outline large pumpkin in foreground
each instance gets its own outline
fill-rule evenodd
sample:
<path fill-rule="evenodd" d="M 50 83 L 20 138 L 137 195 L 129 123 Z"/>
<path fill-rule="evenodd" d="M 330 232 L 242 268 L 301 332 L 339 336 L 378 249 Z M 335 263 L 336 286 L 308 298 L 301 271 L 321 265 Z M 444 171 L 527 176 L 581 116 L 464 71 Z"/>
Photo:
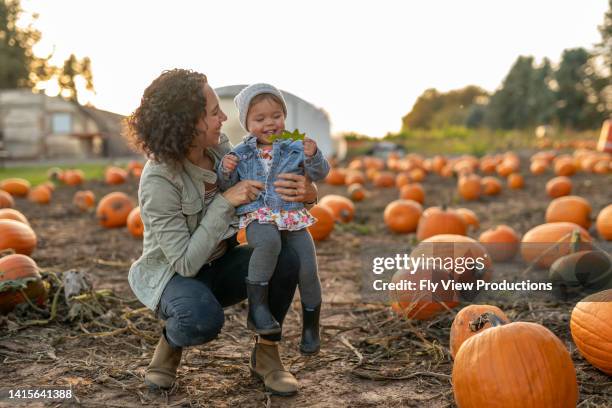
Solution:
<path fill-rule="evenodd" d="M 493 326 L 466 340 L 461 346 L 455 357 L 452 373 L 453 392 L 458 408 L 480 408 L 484 407 L 513 408 L 533 407 L 544 408 L 575 408 L 578 398 L 578 388 L 575 369 L 570 355 L 564 345 L 550 330 L 539 324 L 526 322 L 517 322 L 505 324 L 493 315 L 490 319 L 486 314 L 488 320 Z"/>
<path fill-rule="evenodd" d="M 0 219 L 0 251 L 7 249 L 11 249 L 20 254 L 30 255 L 36 247 L 37 241 L 36 235 L 30 226 L 22 222 L 11 219 Z"/>
<path fill-rule="evenodd" d="M 134 207 L 133 201 L 124 193 L 120 192 L 114 192 L 108 194 L 102 198 L 98 204 L 96 212 L 96 216 L 103 227 L 110 228 L 121 227 L 126 225 L 128 216 Z"/>
<path fill-rule="evenodd" d="M 36 264 L 32 259 L 27 256 L 19 254 L 13 254 L 0 258 L 0 313 L 7 313 L 14 309 L 15 306 L 26 301 L 20 290 L 21 289 L 31 301 L 39 305 L 43 305 L 47 297 L 47 290 L 42 280 Z"/>
<path fill-rule="evenodd" d="M 491 305 L 484 305 L 472 304 L 474 305 L 469 305 L 460 310 L 455 317 L 451 326 L 449 346 L 451 357 L 454 358 L 458 352 L 462 344 L 469 338 L 488 328 L 492 327 L 490 322 L 486 322 L 483 328 L 476 330 L 472 330 L 470 323 L 478 318 L 478 317 L 487 312 L 492 313 L 505 323 L 509 323 L 509 319 L 502 310 L 495 306 Z"/>
<path fill-rule="evenodd" d="M 589 296 L 580 301 L 574 308 L 571 315 L 570 326 L 572 337 L 581 355 L 594 366 L 609 375 L 612 375 L 612 288 Z"/>

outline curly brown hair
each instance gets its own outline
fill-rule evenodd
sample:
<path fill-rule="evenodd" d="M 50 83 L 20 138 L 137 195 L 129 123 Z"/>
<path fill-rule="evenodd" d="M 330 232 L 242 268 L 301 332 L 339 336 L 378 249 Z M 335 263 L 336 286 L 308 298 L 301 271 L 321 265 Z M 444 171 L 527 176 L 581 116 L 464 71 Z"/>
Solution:
<path fill-rule="evenodd" d="M 206 103 L 204 92 L 204 85 L 208 82 L 205 75 L 194 71 L 182 69 L 166 70 L 148 86 L 144 92 L 140 105 L 130 116 L 125 119 L 126 135 L 132 145 L 155 161 L 175 165 L 181 163 L 186 156 L 197 133 L 196 126 L 199 119 L 205 115 Z"/>

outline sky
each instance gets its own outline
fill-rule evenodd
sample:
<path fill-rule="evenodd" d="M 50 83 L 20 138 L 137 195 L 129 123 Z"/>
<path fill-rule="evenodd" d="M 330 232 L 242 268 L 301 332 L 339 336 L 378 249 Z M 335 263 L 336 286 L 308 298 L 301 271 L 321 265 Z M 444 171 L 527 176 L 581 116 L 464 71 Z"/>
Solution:
<path fill-rule="evenodd" d="M 205 73 L 212 87 L 259 82 L 267 82 L 301 97 L 329 113 L 333 133 L 352 131 L 373 136 L 400 131 L 401 117 L 408 113 L 419 95 L 428 87 L 446 91 L 473 84 L 494 92 L 519 55 L 533 55 L 539 63 L 544 56 L 557 63 L 564 49 L 578 47 L 590 48 L 601 39 L 597 26 L 602 23 L 609 0 L 372 0 L 368 1 L 318 0 L 299 2 L 268 0 L 163 1 L 117 0 L 22 0 L 23 9 L 40 14 L 33 25 L 42 32 L 42 40 L 34 50 L 44 56 L 54 50 L 54 63 L 59 64 L 71 54 L 91 57 L 96 94 L 84 98 L 99 108 L 127 115 L 137 107 L 145 87 L 165 69 L 188 68 Z"/>

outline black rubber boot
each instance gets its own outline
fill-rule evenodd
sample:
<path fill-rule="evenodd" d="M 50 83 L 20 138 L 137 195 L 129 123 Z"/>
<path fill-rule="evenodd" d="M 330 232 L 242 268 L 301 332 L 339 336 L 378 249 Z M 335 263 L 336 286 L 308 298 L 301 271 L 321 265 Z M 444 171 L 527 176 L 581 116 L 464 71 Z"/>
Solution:
<path fill-rule="evenodd" d="M 245 279 L 246 284 L 249 307 L 247 322 L 247 326 L 250 330 L 254 330 L 257 334 L 266 335 L 281 333 L 281 328 L 279 324 L 272 315 L 269 308 L 268 297 L 268 289 L 269 287 L 267 282 L 252 282 L 247 279 Z"/>
<path fill-rule="evenodd" d="M 302 313 L 303 319 L 302 326 L 302 340 L 300 346 L 300 352 L 305 355 L 313 355 L 318 353 L 320 349 L 320 331 L 319 327 L 320 309 L 321 305 L 320 304 L 313 309 L 308 309 L 302 302 Z"/>

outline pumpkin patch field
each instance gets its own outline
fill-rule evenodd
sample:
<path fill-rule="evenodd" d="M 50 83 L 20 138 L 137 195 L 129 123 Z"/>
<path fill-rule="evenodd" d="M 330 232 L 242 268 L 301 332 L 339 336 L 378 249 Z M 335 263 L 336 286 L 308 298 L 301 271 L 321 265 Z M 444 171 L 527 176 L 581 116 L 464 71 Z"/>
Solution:
<path fill-rule="evenodd" d="M 333 407 L 612 407 L 612 161 L 609 154 L 580 149 L 507 152 L 483 156 L 421 156 L 357 157 L 334 165 L 326 181 L 318 183 L 319 203 L 310 211 L 320 221 L 310 228 L 315 240 L 324 301 L 321 312 L 321 353 L 311 358 L 299 354 L 301 328 L 299 295 L 295 300 L 284 324 L 281 351 L 286 366 L 299 380 L 300 391 L 295 397 L 271 397 L 249 372 L 248 364 L 253 335 L 246 328 L 246 302 L 225 309 L 225 327 L 215 341 L 185 350 L 175 387 L 163 395 L 149 390 L 142 380 L 163 326 L 154 314 L 136 300 L 127 282 L 129 266 L 141 255 L 143 228 L 137 198 L 140 164 L 109 168 L 101 178 L 87 179 L 82 172 L 50 169 L 48 182 L 31 183 L 13 176 L 0 182 L 0 389 L 42 386 L 72 387 L 81 406 L 118 407 L 160 406 L 247 407 L 297 407 L 312 406 Z M 465 244 L 472 255 L 486 255 L 486 272 L 481 278 L 491 282 L 528 276 L 550 277 L 564 296 L 553 298 L 518 296 L 489 302 L 463 299 L 427 300 L 383 294 L 378 301 L 366 300 L 369 253 L 399 248 L 414 256 L 426 254 L 431 242 Z M 399 282 L 403 276 L 399 270 L 391 280 Z"/>

